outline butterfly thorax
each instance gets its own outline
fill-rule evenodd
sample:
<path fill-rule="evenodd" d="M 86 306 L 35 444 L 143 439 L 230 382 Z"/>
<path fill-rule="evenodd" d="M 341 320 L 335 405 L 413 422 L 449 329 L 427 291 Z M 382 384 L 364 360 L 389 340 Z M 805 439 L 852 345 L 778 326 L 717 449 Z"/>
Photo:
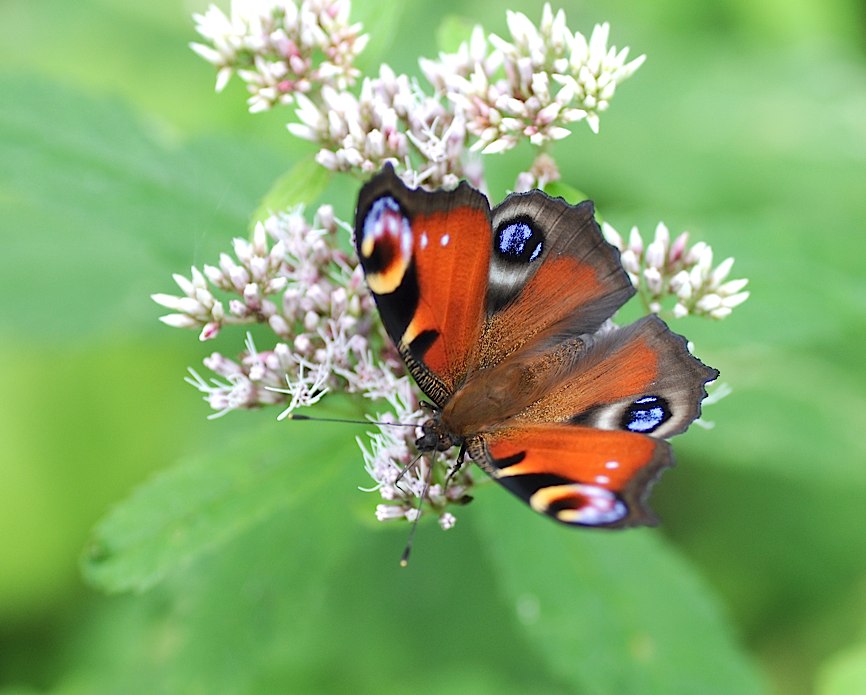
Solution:
<path fill-rule="evenodd" d="M 430 451 L 435 450 L 443 451 L 464 443 L 470 436 L 495 429 L 529 405 L 526 397 L 533 391 L 529 387 L 534 379 L 523 366 L 516 364 L 475 372 L 467 378 L 464 384 L 454 392 L 441 409 L 437 409 L 434 415 L 422 425 L 422 436 L 415 442 L 420 450 Z"/>
<path fill-rule="evenodd" d="M 437 408 L 433 416 L 422 424 L 422 435 L 415 443 L 421 451 L 444 451 L 460 445 L 473 436 L 500 428 L 509 420 L 531 405 L 537 399 L 539 382 L 543 382 L 546 370 L 539 369 L 538 360 L 515 360 L 509 363 L 471 373 L 460 388 L 455 391 L 441 409 Z"/>

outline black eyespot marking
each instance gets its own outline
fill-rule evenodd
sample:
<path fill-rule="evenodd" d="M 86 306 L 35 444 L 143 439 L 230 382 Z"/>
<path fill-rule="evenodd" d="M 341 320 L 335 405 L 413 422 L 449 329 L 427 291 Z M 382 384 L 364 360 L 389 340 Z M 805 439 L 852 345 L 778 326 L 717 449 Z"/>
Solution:
<path fill-rule="evenodd" d="M 530 263 L 539 257 L 543 249 L 544 238 L 542 233 L 533 227 L 531 221 L 526 219 L 515 219 L 503 224 L 497 229 L 494 241 L 494 250 L 501 259 L 510 262 L 524 264 Z"/>
<path fill-rule="evenodd" d="M 656 396 L 645 396 L 635 401 L 626 409 L 621 421 L 621 428 L 629 431 L 647 434 L 656 430 L 672 416 L 666 399 Z"/>

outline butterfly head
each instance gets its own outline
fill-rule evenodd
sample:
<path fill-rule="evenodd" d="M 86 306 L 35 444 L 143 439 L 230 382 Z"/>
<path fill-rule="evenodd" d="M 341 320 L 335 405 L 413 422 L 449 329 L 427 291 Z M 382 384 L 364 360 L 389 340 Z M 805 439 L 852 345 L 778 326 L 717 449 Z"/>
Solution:
<path fill-rule="evenodd" d="M 453 447 L 462 443 L 461 441 L 453 436 L 443 424 L 438 413 L 422 424 L 422 435 L 416 441 L 416 445 L 420 451 L 446 451 Z"/>

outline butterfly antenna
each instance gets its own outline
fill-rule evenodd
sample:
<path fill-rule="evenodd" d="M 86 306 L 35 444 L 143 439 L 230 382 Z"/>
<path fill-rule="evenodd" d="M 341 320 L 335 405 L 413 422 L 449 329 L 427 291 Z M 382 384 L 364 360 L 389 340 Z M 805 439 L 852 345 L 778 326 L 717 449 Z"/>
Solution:
<path fill-rule="evenodd" d="M 412 547 L 413 542 L 420 518 L 424 499 L 426 498 L 431 484 L 432 476 L 435 465 L 435 451 L 432 456 L 422 492 L 419 499 L 416 516 L 411 527 L 408 539 L 400 560 L 400 566 L 404 567 L 408 566 L 408 562 Z"/>
<path fill-rule="evenodd" d="M 283 419 L 298 421 L 327 422 L 349 424 L 354 424 L 367 425 L 371 424 L 375 425 L 401 427 L 417 427 L 417 424 L 405 423 L 397 423 L 368 420 L 359 420 L 336 418 L 328 418 L 316 417 L 292 413 L 290 413 Z"/>

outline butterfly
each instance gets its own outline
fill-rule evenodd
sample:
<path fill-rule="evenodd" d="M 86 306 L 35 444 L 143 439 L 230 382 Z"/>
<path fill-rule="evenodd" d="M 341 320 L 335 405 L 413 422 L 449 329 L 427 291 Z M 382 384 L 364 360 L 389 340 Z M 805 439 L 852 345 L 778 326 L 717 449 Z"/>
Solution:
<path fill-rule="evenodd" d="M 652 483 L 673 460 L 668 437 L 683 432 L 699 415 L 706 385 L 719 374 L 690 354 L 685 340 L 653 314 L 622 328 L 608 320 L 636 292 L 620 261 L 618 251 L 603 239 L 590 200 L 574 206 L 537 190 L 511 194 L 492 210 L 485 195 L 463 181 L 454 191 L 410 189 L 387 164 L 359 192 L 355 226 L 355 248 L 385 328 L 412 377 L 431 403 L 431 417 L 423 423 L 419 451 L 445 451 L 457 446 L 487 473 L 537 512 L 572 526 L 615 528 L 658 523 L 646 502 Z"/>

